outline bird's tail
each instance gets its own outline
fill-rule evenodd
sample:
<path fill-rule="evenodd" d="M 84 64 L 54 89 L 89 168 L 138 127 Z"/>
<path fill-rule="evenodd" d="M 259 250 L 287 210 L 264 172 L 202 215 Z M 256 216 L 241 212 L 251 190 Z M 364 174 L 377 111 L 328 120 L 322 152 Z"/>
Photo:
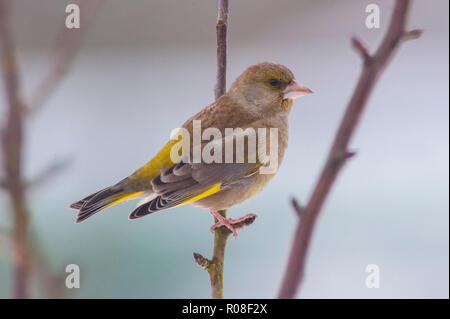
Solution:
<path fill-rule="evenodd" d="M 71 204 L 70 207 L 71 208 L 79 210 L 77 217 L 76 224 L 81 222 L 104 209 L 112 206 L 118 203 L 134 197 L 142 193 L 141 191 L 133 191 L 127 190 L 122 187 L 121 183 L 117 184 L 99 191 Z"/>

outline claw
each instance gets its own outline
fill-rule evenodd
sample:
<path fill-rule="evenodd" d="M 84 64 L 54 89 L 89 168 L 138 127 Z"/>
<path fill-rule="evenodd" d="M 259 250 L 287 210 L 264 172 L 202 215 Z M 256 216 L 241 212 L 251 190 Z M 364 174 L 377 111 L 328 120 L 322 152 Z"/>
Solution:
<path fill-rule="evenodd" d="M 211 226 L 210 229 L 213 234 L 216 229 L 217 228 L 223 226 L 227 227 L 233 234 L 233 239 L 237 238 L 237 233 L 236 229 L 250 224 L 255 220 L 256 216 L 255 214 L 248 214 L 238 219 L 234 219 L 230 218 L 227 219 L 224 217 L 219 213 L 215 211 L 211 211 L 212 214 L 217 218 L 218 222 Z"/>
<path fill-rule="evenodd" d="M 214 233 L 216 229 L 217 228 L 223 226 L 227 227 L 233 234 L 233 238 L 236 238 L 237 236 L 237 232 L 235 228 L 234 229 L 232 221 L 233 221 L 230 217 L 229 219 L 225 219 L 221 221 L 219 221 L 210 227 L 211 232 Z"/>

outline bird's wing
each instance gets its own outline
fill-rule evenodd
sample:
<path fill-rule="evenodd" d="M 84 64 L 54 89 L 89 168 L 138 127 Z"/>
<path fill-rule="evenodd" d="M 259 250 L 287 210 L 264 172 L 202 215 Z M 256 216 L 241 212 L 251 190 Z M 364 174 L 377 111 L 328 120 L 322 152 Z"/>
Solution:
<path fill-rule="evenodd" d="M 206 107 L 192 117 L 183 124 L 182 128 L 187 130 L 190 135 L 193 136 L 193 120 L 201 121 L 202 129 L 213 127 L 219 129 L 224 137 L 224 131 L 225 127 L 236 128 L 240 127 L 245 128 L 253 124 L 257 124 L 254 119 L 249 113 L 226 94 L 210 105 Z M 152 187 L 150 183 L 153 178 L 158 176 L 161 172 L 166 170 L 176 163 L 172 161 L 170 155 L 172 148 L 178 141 L 173 139 L 168 142 L 158 153 L 155 157 L 136 171 L 125 180 L 134 190 L 147 190 Z"/>
<path fill-rule="evenodd" d="M 245 155 L 242 163 L 238 163 L 234 162 L 230 163 L 194 163 L 182 161 L 173 165 L 151 181 L 152 189 L 157 195 L 157 197 L 135 209 L 130 215 L 130 219 L 135 219 L 160 210 L 182 205 L 199 200 L 218 192 L 228 186 L 249 177 L 258 172 L 259 168 L 265 164 L 265 154 L 260 154 L 261 149 L 248 147 L 248 142 L 245 148 Z M 247 134 L 249 129 L 257 128 L 259 123 L 255 122 L 240 133 L 232 136 L 225 137 L 219 140 L 214 140 L 203 144 L 202 148 L 209 146 L 213 143 L 220 143 L 225 144 L 227 139 L 231 138 L 235 140 Z M 261 145 L 266 143 L 267 134 L 256 134 L 256 146 Z"/>
<path fill-rule="evenodd" d="M 140 206 L 130 214 L 130 219 L 135 219 L 160 210 L 182 205 L 199 200 L 218 192 L 231 184 L 255 174 L 260 164 L 251 163 L 227 164 L 206 164 L 200 163 L 196 164 L 180 162 L 154 179 L 152 181 L 153 190 L 158 196 L 149 202 Z"/>

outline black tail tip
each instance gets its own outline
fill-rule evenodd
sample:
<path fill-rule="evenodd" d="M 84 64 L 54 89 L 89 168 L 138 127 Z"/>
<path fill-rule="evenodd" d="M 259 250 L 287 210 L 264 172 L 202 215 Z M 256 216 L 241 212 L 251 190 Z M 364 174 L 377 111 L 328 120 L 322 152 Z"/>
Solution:
<path fill-rule="evenodd" d="M 77 215 L 77 217 L 75 221 L 76 224 L 78 224 L 84 221 L 90 217 L 92 215 L 90 214 L 82 214 L 80 211 Z"/>
<path fill-rule="evenodd" d="M 68 206 L 72 209 L 80 210 L 83 206 L 85 204 L 85 200 L 80 200 L 78 201 L 73 203 Z"/>
<path fill-rule="evenodd" d="M 129 215 L 128 219 L 131 220 L 137 219 L 149 214 L 150 213 L 149 208 L 151 202 L 149 202 L 139 206 Z"/>

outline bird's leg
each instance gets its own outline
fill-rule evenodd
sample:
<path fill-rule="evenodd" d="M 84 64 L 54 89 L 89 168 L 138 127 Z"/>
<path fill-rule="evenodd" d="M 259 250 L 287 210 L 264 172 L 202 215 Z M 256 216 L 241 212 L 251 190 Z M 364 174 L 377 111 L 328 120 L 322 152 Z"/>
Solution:
<path fill-rule="evenodd" d="M 237 233 L 236 228 L 233 226 L 240 223 L 243 223 L 249 220 L 253 221 L 256 217 L 256 215 L 252 214 L 248 214 L 240 218 L 236 219 L 228 218 L 228 219 L 224 217 L 217 211 L 211 210 L 211 212 L 217 219 L 219 221 L 210 227 L 211 232 L 214 232 L 217 227 L 224 226 L 228 228 L 233 234 L 234 239 L 235 238 L 237 237 Z"/>

